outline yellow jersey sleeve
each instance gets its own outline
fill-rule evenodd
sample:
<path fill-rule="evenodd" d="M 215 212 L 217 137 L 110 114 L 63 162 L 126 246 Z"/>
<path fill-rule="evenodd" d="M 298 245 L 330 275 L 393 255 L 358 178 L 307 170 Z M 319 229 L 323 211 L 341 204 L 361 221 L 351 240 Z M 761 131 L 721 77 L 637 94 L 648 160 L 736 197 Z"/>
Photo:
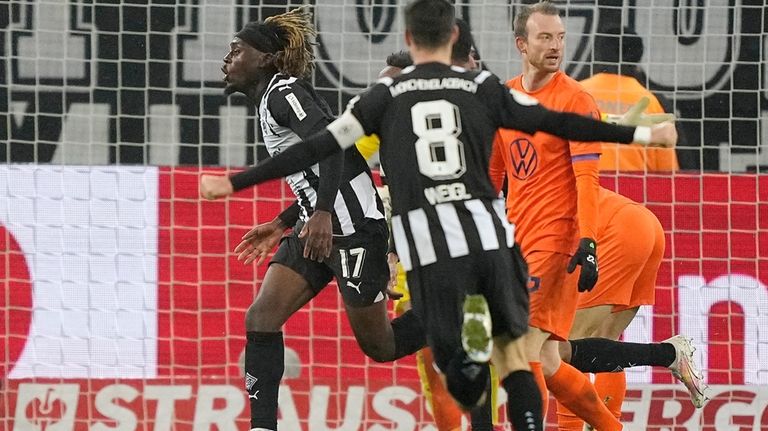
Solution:
<path fill-rule="evenodd" d="M 376 134 L 372 134 L 363 137 L 357 140 L 355 144 L 358 150 L 367 161 L 374 154 L 379 150 L 380 142 L 379 138 Z"/>

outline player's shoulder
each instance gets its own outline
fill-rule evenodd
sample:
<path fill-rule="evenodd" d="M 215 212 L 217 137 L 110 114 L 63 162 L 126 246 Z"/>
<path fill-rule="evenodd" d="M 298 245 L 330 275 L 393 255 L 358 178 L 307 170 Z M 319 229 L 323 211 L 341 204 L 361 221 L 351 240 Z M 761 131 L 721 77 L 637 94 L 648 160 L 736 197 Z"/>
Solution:
<path fill-rule="evenodd" d="M 450 70 L 454 77 L 456 77 L 472 82 L 481 87 L 490 87 L 499 86 L 501 82 L 500 78 L 488 70 L 469 70 L 455 65 L 451 65 Z"/>
<path fill-rule="evenodd" d="M 355 97 L 355 100 L 365 97 L 367 101 L 374 100 L 379 103 L 383 101 L 382 99 L 389 99 L 393 97 L 393 92 L 389 90 L 397 83 L 397 77 L 394 78 L 390 77 L 381 77 L 371 86 L 362 93 Z"/>
<path fill-rule="evenodd" d="M 303 79 L 293 76 L 277 74 L 272 80 L 266 89 L 267 99 L 270 103 L 281 101 L 289 99 L 289 95 L 294 94 L 293 98 L 297 97 L 301 99 L 308 97 L 312 98 L 313 91 L 310 83 Z"/>
<path fill-rule="evenodd" d="M 557 80 L 556 85 L 551 88 L 557 98 L 561 100 L 565 107 L 579 107 L 583 108 L 589 106 L 596 109 L 597 105 L 594 97 L 584 85 L 561 71 L 560 71 L 556 77 Z"/>
<path fill-rule="evenodd" d="M 563 71 L 559 71 L 556 76 L 557 81 L 556 86 L 558 92 L 566 91 L 572 94 L 588 93 L 588 92 L 584 85 L 580 82 L 569 76 Z"/>
<path fill-rule="evenodd" d="M 298 77 L 281 74 L 275 74 L 272 78 L 267 87 L 268 94 L 272 95 L 278 93 L 283 93 L 291 90 L 297 87 L 300 87 L 302 81 Z"/>
<path fill-rule="evenodd" d="M 514 89 L 520 91 L 523 89 L 522 82 L 522 75 L 518 75 L 506 81 L 505 84 L 508 88 Z"/>

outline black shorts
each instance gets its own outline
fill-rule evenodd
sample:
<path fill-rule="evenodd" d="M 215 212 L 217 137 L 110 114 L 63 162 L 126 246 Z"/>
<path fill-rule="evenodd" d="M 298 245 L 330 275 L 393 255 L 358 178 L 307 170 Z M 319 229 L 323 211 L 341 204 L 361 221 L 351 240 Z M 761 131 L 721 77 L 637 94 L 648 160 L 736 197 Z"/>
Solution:
<path fill-rule="evenodd" d="M 371 220 L 350 236 L 342 237 L 334 237 L 331 256 L 321 263 L 304 258 L 303 253 L 304 246 L 298 235 L 301 229 L 297 227 L 289 234 L 283 237 L 277 251 L 269 263 L 278 263 L 292 269 L 303 277 L 316 293 L 323 289 L 335 275 L 344 303 L 349 307 L 364 307 L 386 299 L 386 290 L 389 278 L 389 270 L 387 262 L 388 232 L 385 220 Z"/>
<path fill-rule="evenodd" d="M 433 350 L 436 365 L 443 371 L 456 351 L 461 348 L 461 328 L 463 320 L 462 305 L 466 294 L 483 294 L 486 298 L 491 314 L 494 336 L 505 335 L 515 339 L 526 333 L 528 327 L 529 301 L 527 288 L 528 276 L 527 267 L 518 247 L 510 249 L 493 250 L 458 258 L 444 260 L 424 267 L 415 268 L 407 274 L 413 308 L 421 317 L 426 329 L 428 344 Z"/>

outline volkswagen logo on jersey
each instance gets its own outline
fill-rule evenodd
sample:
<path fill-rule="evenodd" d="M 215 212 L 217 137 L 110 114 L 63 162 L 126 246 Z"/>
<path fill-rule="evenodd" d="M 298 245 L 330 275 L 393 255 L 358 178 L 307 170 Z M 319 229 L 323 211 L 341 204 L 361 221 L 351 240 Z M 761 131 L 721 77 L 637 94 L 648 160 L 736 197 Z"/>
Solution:
<path fill-rule="evenodd" d="M 509 150 L 511 163 L 513 168 L 512 173 L 514 177 L 520 180 L 524 180 L 533 175 L 537 167 L 538 162 L 538 158 L 536 150 L 534 146 L 530 140 L 526 138 L 517 138 L 509 144 Z"/>

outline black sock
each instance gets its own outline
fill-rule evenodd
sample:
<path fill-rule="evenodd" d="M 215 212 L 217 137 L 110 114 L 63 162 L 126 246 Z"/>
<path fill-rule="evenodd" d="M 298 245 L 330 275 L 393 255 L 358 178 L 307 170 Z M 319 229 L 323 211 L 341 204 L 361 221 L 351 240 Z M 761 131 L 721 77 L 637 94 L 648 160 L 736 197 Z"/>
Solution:
<path fill-rule="evenodd" d="M 258 332 L 248 331 L 245 358 L 245 369 L 246 375 L 245 379 L 246 389 L 248 393 L 251 411 L 251 428 L 263 428 L 273 430 L 277 430 L 278 391 L 284 370 L 284 346 L 282 332 Z"/>
<path fill-rule="evenodd" d="M 395 350 L 395 356 L 392 360 L 399 359 L 414 353 L 426 346 L 426 334 L 420 319 L 416 313 L 412 310 L 408 310 L 400 316 L 391 321 L 394 336 Z"/>
<path fill-rule="evenodd" d="M 600 338 L 587 338 L 570 341 L 572 351 L 570 364 L 579 371 L 592 373 L 609 372 L 617 372 L 629 367 L 640 366 L 659 366 L 668 367 L 676 360 L 676 352 L 674 346 L 667 343 L 651 343 L 647 344 L 623 342 Z"/>
<path fill-rule="evenodd" d="M 501 382 L 508 395 L 507 408 L 507 413 L 509 420 L 512 424 L 514 430 L 519 431 L 543 431 L 543 419 L 541 395 L 533 375 L 530 371 L 514 371 Z"/>
<path fill-rule="evenodd" d="M 479 363 L 471 361 L 467 356 L 463 349 L 460 349 L 449 362 L 445 372 L 447 390 L 463 409 L 467 410 L 477 407 L 487 389 L 490 375 L 489 365 L 486 363 Z"/>
<path fill-rule="evenodd" d="M 471 410 L 470 414 L 471 422 L 471 431 L 493 431 L 493 409 L 495 409 L 494 402 L 492 395 L 493 388 L 490 386 L 493 382 L 491 380 L 491 375 L 489 372 L 488 379 L 488 389 L 486 392 L 485 400 L 483 404 Z"/>

